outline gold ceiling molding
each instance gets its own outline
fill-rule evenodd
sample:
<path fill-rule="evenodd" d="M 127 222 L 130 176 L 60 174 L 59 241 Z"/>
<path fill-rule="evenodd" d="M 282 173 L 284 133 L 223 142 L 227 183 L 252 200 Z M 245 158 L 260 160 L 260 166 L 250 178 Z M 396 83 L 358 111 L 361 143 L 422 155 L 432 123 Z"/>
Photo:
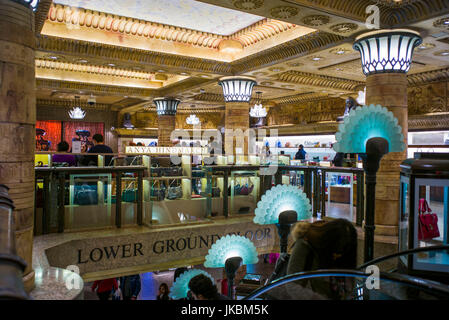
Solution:
<path fill-rule="evenodd" d="M 303 93 L 284 97 L 272 99 L 270 100 L 273 102 L 278 106 L 286 105 L 291 104 L 307 102 L 319 100 L 324 100 L 329 99 L 327 95 L 328 94 L 321 93 L 309 92 L 307 93 Z"/>
<path fill-rule="evenodd" d="M 36 89 L 46 89 L 59 90 L 82 91 L 94 94 L 102 95 L 121 96 L 136 97 L 147 98 L 155 95 L 157 91 L 156 90 L 141 88 L 126 87 L 106 85 L 100 84 L 92 84 L 80 82 L 66 81 L 47 79 L 36 79 Z"/>
<path fill-rule="evenodd" d="M 408 130 L 423 130 L 448 129 L 449 125 L 448 126 L 449 120 L 449 114 L 437 114 L 433 115 L 429 115 L 409 116 L 408 121 Z"/>
<path fill-rule="evenodd" d="M 53 4 L 48 14 L 48 20 L 54 22 L 64 23 L 69 26 L 79 26 L 115 32 L 146 37 L 152 39 L 152 38 L 183 43 L 188 43 L 195 46 L 199 46 L 217 49 L 219 44 L 224 37 L 219 35 L 156 23 L 130 18 L 79 8 L 73 8 L 58 4 Z"/>
<path fill-rule="evenodd" d="M 201 101 L 216 102 L 221 103 L 225 103 L 225 102 L 223 94 L 205 93 L 200 93 L 202 94 L 195 95 L 193 98 L 193 100 Z"/>
<path fill-rule="evenodd" d="M 172 26 L 125 17 L 79 8 L 71 8 L 73 7 L 57 4 L 52 4 L 48 13 L 48 20 L 54 23 L 62 23 L 66 24 L 68 28 L 85 27 L 121 33 L 131 35 L 183 43 L 218 50 L 220 43 L 224 40 L 233 39 L 239 41 L 245 46 L 249 46 L 257 42 L 271 37 L 295 27 L 294 24 L 284 22 L 271 19 L 265 19 L 254 24 L 229 36 L 225 36 Z"/>
<path fill-rule="evenodd" d="M 156 68 L 171 67 L 177 68 L 181 71 L 212 72 L 222 75 L 231 75 L 231 66 L 227 63 L 204 59 L 181 56 L 180 55 L 168 54 L 132 48 L 122 47 L 79 40 L 55 37 L 53 36 L 41 35 L 37 37 L 37 51 L 51 52 L 56 55 L 60 54 L 73 56 L 78 58 L 83 57 L 92 60 L 112 62 L 126 63 L 130 66 L 141 65 L 145 64 Z"/>
<path fill-rule="evenodd" d="M 274 36 L 288 30 L 293 29 L 297 26 L 296 25 L 289 23 L 272 19 L 264 19 L 248 27 L 237 32 L 229 37 L 235 40 L 239 41 L 246 47 L 263 40 Z"/>
<path fill-rule="evenodd" d="M 57 70 L 91 73 L 112 76 L 126 78 L 140 79 L 142 80 L 155 81 L 154 73 L 141 72 L 132 70 L 129 70 L 104 66 L 83 64 L 79 63 L 79 64 L 67 62 L 61 62 L 53 60 L 40 59 L 36 59 L 35 62 L 36 68 L 41 68 Z"/>
<path fill-rule="evenodd" d="M 449 79 L 449 67 L 442 69 L 436 70 L 420 73 L 415 74 L 411 74 L 407 76 L 408 84 L 412 86 L 414 85 L 418 85 L 432 82 L 443 81 L 448 81 Z"/>
<path fill-rule="evenodd" d="M 224 110 L 224 106 L 220 107 L 198 107 L 194 108 L 186 107 L 187 108 L 178 107 L 177 112 L 177 114 L 195 114 L 208 113 L 212 113 L 223 112 Z M 143 108 L 144 111 L 149 112 L 156 112 L 156 107 L 153 105 L 148 105 Z"/>
<path fill-rule="evenodd" d="M 103 111 L 110 110 L 112 105 L 106 104 L 95 103 L 94 105 L 90 105 L 85 101 L 80 100 L 75 104 L 75 100 L 64 100 L 42 99 L 36 99 L 36 106 L 39 107 L 58 107 L 71 108 L 77 106 L 78 106 L 86 110 L 99 110 Z"/>
<path fill-rule="evenodd" d="M 449 12 L 449 1 L 445 0 L 418 0 L 414 2 L 397 8 L 390 8 L 387 15 L 387 19 L 385 19 L 385 22 L 392 26 L 399 25 L 406 25 L 416 21 L 421 21 L 426 19 L 431 18 L 436 15 L 442 15 Z"/>
<path fill-rule="evenodd" d="M 47 18 L 48 13 L 50 8 L 52 4 L 52 0 L 40 0 L 37 9 L 35 13 L 35 30 L 36 34 L 40 34 L 40 33 Z"/>
<path fill-rule="evenodd" d="M 315 31 L 299 38 L 289 41 L 258 53 L 231 63 L 232 66 L 235 73 L 239 73 L 248 72 L 266 65 L 270 65 L 302 56 L 314 51 L 320 50 L 337 45 L 345 41 L 346 38 L 338 35 L 319 31 Z"/>
<path fill-rule="evenodd" d="M 278 78 L 279 81 L 294 83 L 319 87 L 331 88 L 336 89 L 350 91 L 354 91 L 359 86 L 364 84 L 364 82 L 339 78 L 297 71 L 288 71 L 279 75 Z"/>

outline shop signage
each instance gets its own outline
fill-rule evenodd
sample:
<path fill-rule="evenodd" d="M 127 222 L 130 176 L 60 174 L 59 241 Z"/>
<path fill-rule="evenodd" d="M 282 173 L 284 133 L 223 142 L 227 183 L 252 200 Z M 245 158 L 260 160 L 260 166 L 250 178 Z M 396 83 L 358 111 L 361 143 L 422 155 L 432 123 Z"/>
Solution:
<path fill-rule="evenodd" d="M 251 240 L 259 251 L 267 252 L 276 248 L 277 234 L 275 227 L 270 225 L 264 226 L 258 225 L 251 222 L 242 220 L 238 223 L 197 225 L 180 229 L 151 230 L 147 232 L 97 238 L 78 239 L 63 243 L 46 250 L 45 254 L 50 266 L 65 268 L 70 265 L 76 265 L 80 270 L 81 275 L 88 273 L 111 270 L 147 266 L 151 269 L 161 264 L 168 265 L 172 262 L 178 265 L 185 260 L 204 259 L 213 243 L 225 235 L 234 234 L 243 236 Z"/>
<path fill-rule="evenodd" d="M 208 147 L 153 147 L 131 146 L 126 146 L 126 154 L 146 154 L 169 155 L 180 155 L 178 154 L 187 155 L 197 155 L 208 154 Z"/>

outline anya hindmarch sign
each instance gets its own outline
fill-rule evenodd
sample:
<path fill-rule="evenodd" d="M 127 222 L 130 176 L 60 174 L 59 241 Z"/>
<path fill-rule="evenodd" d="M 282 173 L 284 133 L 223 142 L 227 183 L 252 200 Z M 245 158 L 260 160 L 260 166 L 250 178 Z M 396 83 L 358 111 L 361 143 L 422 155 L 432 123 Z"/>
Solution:
<path fill-rule="evenodd" d="M 153 147 L 131 146 L 127 146 L 125 150 L 126 154 L 144 154 L 167 155 L 175 155 L 179 154 L 188 155 L 203 155 L 208 154 L 208 147 Z"/>
<path fill-rule="evenodd" d="M 202 263 L 212 244 L 225 235 L 234 234 L 244 236 L 252 241 L 260 253 L 265 253 L 273 250 L 278 242 L 277 232 L 274 225 L 263 226 L 255 224 L 249 219 L 241 218 L 214 223 L 180 228 L 148 229 L 148 232 L 131 233 L 126 231 L 111 231 L 111 236 L 91 238 L 85 236 L 96 234 L 88 232 L 83 238 L 83 233 L 73 234 L 77 239 L 62 243 L 44 251 L 50 266 L 62 268 L 73 265 L 78 267 L 82 276 L 91 273 L 99 273 L 108 274 L 107 270 L 113 274 L 120 273 L 120 269 L 127 270 L 157 270 L 158 266 L 165 268 L 175 266 L 188 265 L 191 261 Z"/>

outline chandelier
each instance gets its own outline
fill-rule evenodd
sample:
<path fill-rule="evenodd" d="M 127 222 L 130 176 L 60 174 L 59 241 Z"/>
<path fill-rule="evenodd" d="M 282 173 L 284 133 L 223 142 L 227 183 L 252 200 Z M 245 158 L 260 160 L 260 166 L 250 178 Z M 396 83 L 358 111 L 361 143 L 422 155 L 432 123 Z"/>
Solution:
<path fill-rule="evenodd" d="M 218 84 L 222 86 L 225 102 L 249 102 L 251 98 L 253 86 L 257 84 L 254 79 L 247 77 L 225 77 L 221 78 Z"/>
<path fill-rule="evenodd" d="M 176 115 L 178 104 L 179 106 L 180 100 L 171 98 L 157 98 L 152 101 L 154 102 L 156 106 L 156 110 L 158 115 Z"/>
<path fill-rule="evenodd" d="M 186 120 L 186 123 L 190 125 L 198 125 L 200 122 L 199 118 L 195 115 L 194 114 L 190 115 Z"/>
<path fill-rule="evenodd" d="M 365 75 L 381 73 L 407 73 L 411 67 L 413 51 L 413 49 L 422 43 L 422 39 L 418 32 L 406 29 L 399 29 L 395 30 L 380 30 L 363 34 L 356 38 L 353 48 L 361 53 L 362 68 Z"/>
<path fill-rule="evenodd" d="M 257 93 L 256 91 L 256 104 L 250 110 L 250 117 L 258 118 L 262 118 L 267 116 L 267 112 L 266 108 L 263 107 L 261 103 L 261 99 L 260 97 L 262 93 L 263 92 L 258 91 Z"/>
<path fill-rule="evenodd" d="M 79 101 L 79 96 L 75 96 L 75 105 L 68 113 L 70 118 L 73 119 L 84 119 L 86 112 L 81 109 Z"/>

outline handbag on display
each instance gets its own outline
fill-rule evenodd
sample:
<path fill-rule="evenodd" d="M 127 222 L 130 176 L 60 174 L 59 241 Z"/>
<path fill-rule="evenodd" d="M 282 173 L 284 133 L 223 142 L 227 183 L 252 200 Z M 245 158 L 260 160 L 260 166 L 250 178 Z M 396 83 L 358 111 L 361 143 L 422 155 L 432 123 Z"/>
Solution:
<path fill-rule="evenodd" d="M 163 168 L 163 175 L 166 176 L 182 176 L 182 168 L 180 167 L 170 167 L 168 168 Z"/>
<path fill-rule="evenodd" d="M 212 190 L 212 197 L 220 197 L 221 191 L 219 187 L 213 187 Z"/>
<path fill-rule="evenodd" d="M 240 195 L 240 193 L 242 186 L 239 184 L 237 184 L 234 188 L 234 195 Z"/>
<path fill-rule="evenodd" d="M 136 202 L 137 200 L 137 189 L 127 189 L 122 192 L 122 201 L 125 202 Z"/>
<path fill-rule="evenodd" d="M 169 187 L 168 190 L 167 195 L 167 199 L 172 200 L 178 199 L 182 197 L 182 189 L 180 186 L 177 186 L 173 187 Z"/>
<path fill-rule="evenodd" d="M 75 188 L 74 204 L 81 205 L 97 205 L 98 203 L 98 195 L 96 187 L 93 186 L 83 185 L 79 187 L 81 188 Z"/>
<path fill-rule="evenodd" d="M 165 199 L 165 189 L 157 188 L 152 188 L 151 187 L 150 196 L 157 201 L 161 201 Z"/>
<path fill-rule="evenodd" d="M 440 234 L 438 226 L 438 218 L 436 214 L 432 212 L 427 202 L 424 198 L 419 200 L 418 217 L 418 240 L 423 241 L 427 241 L 436 238 L 440 237 Z"/>

